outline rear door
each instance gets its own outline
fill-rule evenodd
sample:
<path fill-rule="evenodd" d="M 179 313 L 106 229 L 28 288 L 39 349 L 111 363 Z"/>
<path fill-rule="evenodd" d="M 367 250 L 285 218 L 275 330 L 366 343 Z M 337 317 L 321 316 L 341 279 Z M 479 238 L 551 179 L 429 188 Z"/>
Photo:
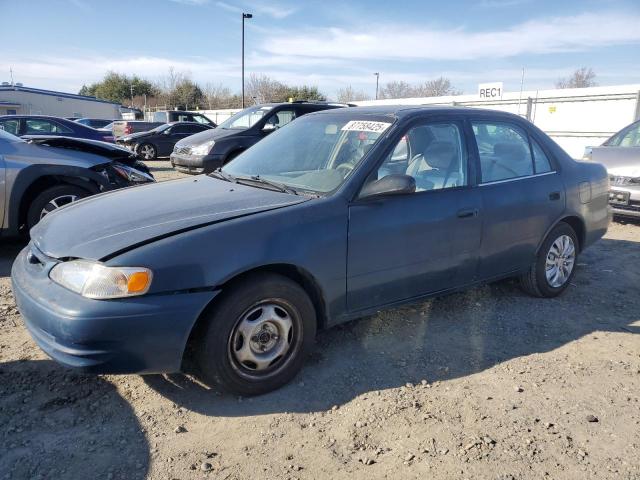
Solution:
<path fill-rule="evenodd" d="M 515 123 L 485 119 L 473 119 L 471 123 L 480 161 L 481 181 L 479 188 L 482 198 L 482 243 L 480 251 L 479 272 L 480 279 L 489 279 L 525 269 L 532 263 L 537 247 L 548 229 L 559 217 L 565 209 L 565 197 L 564 186 L 549 155 L 533 137 L 521 126 Z"/>
<path fill-rule="evenodd" d="M 353 202 L 349 208 L 348 260 L 347 273 L 348 309 L 354 312 L 441 291 L 471 282 L 474 277 L 480 240 L 480 196 L 474 185 L 462 120 L 446 118 L 441 120 L 421 121 L 407 129 L 368 181 L 376 180 L 391 174 L 406 174 L 415 178 L 417 189 L 414 193 Z"/>

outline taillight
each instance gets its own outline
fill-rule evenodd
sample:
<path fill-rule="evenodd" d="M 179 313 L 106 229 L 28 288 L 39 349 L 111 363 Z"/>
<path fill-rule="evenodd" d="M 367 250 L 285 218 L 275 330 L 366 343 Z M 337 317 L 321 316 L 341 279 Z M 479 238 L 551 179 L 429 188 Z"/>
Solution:
<path fill-rule="evenodd" d="M 126 125 L 124 130 L 124 134 L 127 135 L 133 133 L 133 129 L 131 125 Z"/>

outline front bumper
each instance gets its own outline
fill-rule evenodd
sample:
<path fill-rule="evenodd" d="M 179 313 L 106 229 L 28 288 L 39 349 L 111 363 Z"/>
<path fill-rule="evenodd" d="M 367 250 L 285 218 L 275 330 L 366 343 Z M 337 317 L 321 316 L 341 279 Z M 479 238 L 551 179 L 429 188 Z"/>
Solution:
<path fill-rule="evenodd" d="M 17 256 L 12 269 L 12 286 L 18 308 L 30 333 L 42 350 L 55 360 L 65 365 L 94 373 L 167 373 L 179 371 L 190 332 L 201 313 L 218 292 L 212 291 L 161 295 L 161 294 L 111 300 L 93 300 L 85 298 L 58 285 L 49 279 L 49 271 L 56 262 L 44 256 L 29 245 Z M 35 261 L 30 252 L 37 253 Z"/>
<path fill-rule="evenodd" d="M 616 185 L 610 189 L 609 196 L 609 201 L 613 215 L 626 216 L 640 218 L 640 187 L 634 186 L 618 186 Z"/>
<path fill-rule="evenodd" d="M 180 172 L 191 174 L 195 174 L 210 173 L 223 166 L 224 156 L 217 154 L 209 154 L 204 156 L 200 156 L 173 152 L 170 156 L 170 160 L 173 167 Z"/>

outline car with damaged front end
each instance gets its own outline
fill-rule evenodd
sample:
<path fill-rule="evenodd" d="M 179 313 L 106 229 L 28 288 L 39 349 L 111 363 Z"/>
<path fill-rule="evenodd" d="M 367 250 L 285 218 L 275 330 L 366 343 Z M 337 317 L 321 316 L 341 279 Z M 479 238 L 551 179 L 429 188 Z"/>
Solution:
<path fill-rule="evenodd" d="M 38 222 L 52 211 L 88 196 L 130 186 L 155 182 L 147 166 L 128 150 L 110 143 L 100 141 L 56 136 L 35 136 L 26 141 L 0 129 L 0 236 L 11 236 L 25 234 Z"/>
<path fill-rule="evenodd" d="M 599 164 L 574 161 L 539 129 L 517 116 L 499 112 L 445 107 L 396 107 L 390 106 L 327 110 L 309 114 L 276 131 L 212 174 L 119 191 L 85 200 L 48 216 L 32 232 L 32 241 L 18 256 L 12 270 L 13 291 L 27 327 L 42 349 L 61 363 L 93 372 L 124 373 L 196 372 L 205 382 L 242 395 L 265 393 L 287 383 L 299 371 L 318 330 L 404 303 L 413 302 L 506 277 L 519 277 L 524 290 L 537 297 L 555 297 L 570 285 L 580 253 L 605 233 L 609 223 L 607 171 Z"/>

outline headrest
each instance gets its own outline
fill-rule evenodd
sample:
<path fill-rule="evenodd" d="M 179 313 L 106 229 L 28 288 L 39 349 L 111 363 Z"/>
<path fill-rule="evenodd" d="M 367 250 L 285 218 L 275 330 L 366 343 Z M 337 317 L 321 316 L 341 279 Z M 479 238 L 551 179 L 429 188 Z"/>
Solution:
<path fill-rule="evenodd" d="M 496 156 L 512 162 L 518 162 L 528 160 L 526 151 L 522 143 L 514 142 L 504 142 L 502 143 L 496 143 L 494 146 L 494 155 Z"/>
<path fill-rule="evenodd" d="M 456 156 L 456 149 L 453 143 L 444 141 L 432 141 L 424 152 L 424 159 L 430 167 L 440 169 L 448 169 Z"/>

